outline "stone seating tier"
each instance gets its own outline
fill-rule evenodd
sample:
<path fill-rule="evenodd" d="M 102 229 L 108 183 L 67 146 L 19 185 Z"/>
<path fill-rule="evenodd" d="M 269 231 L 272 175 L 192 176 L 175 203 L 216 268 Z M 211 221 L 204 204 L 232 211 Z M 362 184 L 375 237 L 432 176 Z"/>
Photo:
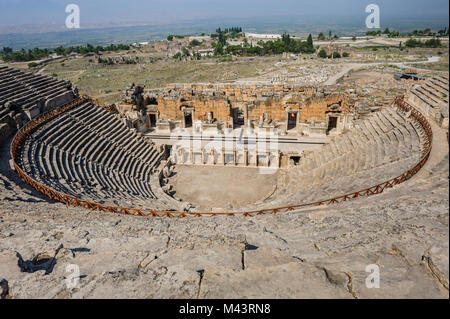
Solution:
<path fill-rule="evenodd" d="M 153 144 L 138 137 L 135 132 L 130 130 L 114 115 L 89 102 L 81 105 L 58 117 L 36 130 L 24 145 L 21 158 L 24 169 L 35 180 L 58 191 L 87 200 L 115 205 L 127 203 L 133 206 L 147 206 L 153 201 L 158 201 L 150 185 L 151 174 L 159 164 L 161 157 Z"/>

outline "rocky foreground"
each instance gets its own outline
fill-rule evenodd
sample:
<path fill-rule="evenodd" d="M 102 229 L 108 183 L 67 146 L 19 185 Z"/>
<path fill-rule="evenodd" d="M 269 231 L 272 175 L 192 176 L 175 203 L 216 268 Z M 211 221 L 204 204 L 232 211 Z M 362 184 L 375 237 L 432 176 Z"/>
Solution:
<path fill-rule="evenodd" d="M 61 204 L 49 202 L 14 178 L 13 172 L 3 172 L 2 181 L 5 187 L 1 194 L 0 219 L 0 274 L 2 298 L 448 298 L 449 246 L 449 206 L 448 156 L 431 171 L 429 176 L 413 179 L 382 194 L 343 204 L 293 213 L 251 218 L 237 217 L 166 219 L 121 216 L 67 207 Z M 375 264 L 380 267 L 380 288 L 366 288 L 366 265 Z M 73 272 L 66 267 L 70 264 L 77 264 L 80 270 L 79 288 L 67 289 L 66 280 Z"/>
<path fill-rule="evenodd" d="M 316 207 L 292 213 L 251 217 L 231 217 L 164 219 L 117 215 L 67 207 L 63 204 L 50 201 L 24 183 L 9 166 L 9 142 L 0 146 L 0 298 L 448 298 L 449 256 L 449 164 L 447 139 L 434 146 L 431 158 L 421 172 L 410 180 L 378 195 L 326 207 Z M 380 288 L 368 288 L 366 266 L 376 264 L 380 269 Z M 74 283 L 79 279 L 77 287 L 73 288 L 66 284 Z M 75 274 L 74 265 L 80 271 L 74 280 Z"/>

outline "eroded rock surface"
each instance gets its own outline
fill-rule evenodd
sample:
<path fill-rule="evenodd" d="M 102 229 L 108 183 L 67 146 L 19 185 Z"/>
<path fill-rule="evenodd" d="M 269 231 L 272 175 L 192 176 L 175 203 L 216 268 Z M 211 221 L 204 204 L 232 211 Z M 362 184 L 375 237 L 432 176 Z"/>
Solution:
<path fill-rule="evenodd" d="M 14 298 L 265 298 L 448 298 L 448 220 L 448 168 L 441 174 L 433 173 L 431 178 L 412 180 L 380 195 L 344 204 L 294 213 L 247 218 L 242 217 L 165 219 L 123 216 L 94 212 L 43 202 L 19 204 L 15 201 L 2 204 L 0 211 L 0 276 L 8 282 L 8 294 Z M 374 263 L 380 267 L 380 288 L 367 288 L 365 282 L 367 277 L 366 266 Z M 79 265 L 79 288 L 67 289 L 66 280 L 71 274 L 66 267 L 70 264 Z"/>

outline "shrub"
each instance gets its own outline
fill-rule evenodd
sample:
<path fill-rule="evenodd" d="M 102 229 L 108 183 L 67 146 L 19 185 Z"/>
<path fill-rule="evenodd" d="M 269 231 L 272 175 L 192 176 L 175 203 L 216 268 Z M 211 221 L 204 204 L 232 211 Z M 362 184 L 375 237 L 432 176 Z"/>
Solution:
<path fill-rule="evenodd" d="M 28 62 L 28 67 L 31 68 L 37 67 L 39 65 L 35 62 L 30 62 L 29 64 Z"/>
<path fill-rule="evenodd" d="M 318 54 L 318 56 L 322 58 L 326 58 L 327 56 L 327 54 L 325 50 L 323 49 L 321 49 Z"/>
<path fill-rule="evenodd" d="M 198 46 L 202 43 L 201 42 L 195 39 L 193 40 L 188 44 L 192 47 Z"/>
<path fill-rule="evenodd" d="M 222 57 L 219 59 L 219 62 L 231 62 L 233 60 L 231 55 L 226 55 Z"/>
<path fill-rule="evenodd" d="M 411 38 L 406 41 L 405 46 L 409 48 L 419 47 L 434 48 L 441 47 L 441 40 L 436 38 L 430 39 L 423 42 L 422 41 Z"/>

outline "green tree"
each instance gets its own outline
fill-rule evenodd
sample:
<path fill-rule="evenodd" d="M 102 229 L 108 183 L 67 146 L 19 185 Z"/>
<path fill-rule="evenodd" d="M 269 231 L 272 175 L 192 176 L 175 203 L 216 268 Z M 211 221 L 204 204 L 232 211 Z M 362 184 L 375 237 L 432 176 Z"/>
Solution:
<path fill-rule="evenodd" d="M 184 47 L 183 46 L 182 51 L 183 56 L 190 56 L 190 53 L 188 49 Z"/>
<path fill-rule="evenodd" d="M 318 54 L 319 57 L 322 58 L 326 58 L 327 56 L 327 54 L 325 50 L 323 49 L 321 49 Z"/>
<path fill-rule="evenodd" d="M 201 43 L 201 42 L 195 39 L 191 41 L 189 45 L 192 47 L 195 47 L 200 45 Z"/>
<path fill-rule="evenodd" d="M 340 53 L 335 51 L 334 53 L 333 51 L 332 57 L 335 58 L 341 58 L 341 57 Z"/>
<path fill-rule="evenodd" d="M 313 39 L 311 34 L 310 33 L 307 39 L 307 42 L 309 46 L 313 47 Z"/>
<path fill-rule="evenodd" d="M 13 49 L 9 47 L 3 47 L 2 52 L 2 53 L 6 54 L 10 54 L 13 53 Z"/>
<path fill-rule="evenodd" d="M 290 45 L 291 39 L 289 34 L 284 33 L 283 35 L 282 33 L 282 41 L 286 48 L 287 47 Z"/>
<path fill-rule="evenodd" d="M 222 55 L 223 53 L 224 52 L 222 43 L 220 42 L 221 41 L 217 42 L 215 49 L 215 55 Z"/>

